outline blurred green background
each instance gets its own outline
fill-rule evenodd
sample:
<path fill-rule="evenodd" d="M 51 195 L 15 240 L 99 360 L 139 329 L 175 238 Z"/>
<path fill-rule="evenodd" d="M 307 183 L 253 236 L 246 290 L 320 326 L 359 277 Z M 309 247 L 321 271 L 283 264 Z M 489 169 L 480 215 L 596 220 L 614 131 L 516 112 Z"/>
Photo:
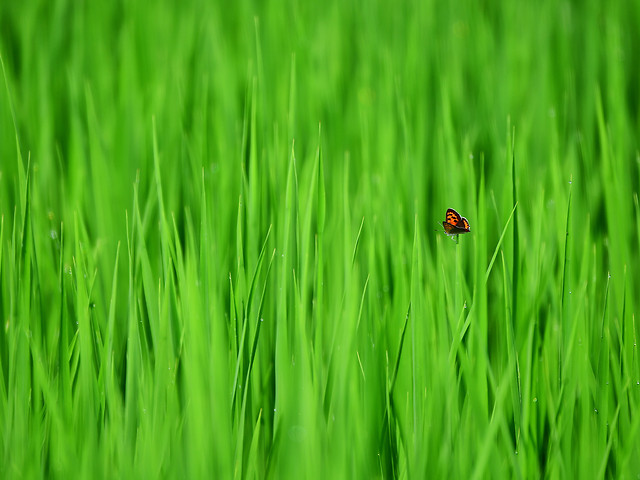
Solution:
<path fill-rule="evenodd" d="M 0 477 L 5 478 L 488 478 L 594 478 L 639 476 L 640 378 L 635 314 L 638 304 L 640 76 L 640 3 L 619 1 L 466 2 L 392 1 L 82 2 L 32 0 L 0 3 L 0 218 Z M 446 208 L 454 208 L 469 220 L 472 231 L 453 242 L 441 233 Z"/>

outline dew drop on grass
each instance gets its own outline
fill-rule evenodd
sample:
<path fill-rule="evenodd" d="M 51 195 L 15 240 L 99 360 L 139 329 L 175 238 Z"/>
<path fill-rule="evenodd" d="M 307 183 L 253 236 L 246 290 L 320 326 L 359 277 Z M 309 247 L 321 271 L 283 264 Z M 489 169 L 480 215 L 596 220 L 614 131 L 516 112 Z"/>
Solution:
<path fill-rule="evenodd" d="M 51 239 L 55 240 L 57 237 L 57 232 L 54 230 L 50 230 L 50 235 Z"/>

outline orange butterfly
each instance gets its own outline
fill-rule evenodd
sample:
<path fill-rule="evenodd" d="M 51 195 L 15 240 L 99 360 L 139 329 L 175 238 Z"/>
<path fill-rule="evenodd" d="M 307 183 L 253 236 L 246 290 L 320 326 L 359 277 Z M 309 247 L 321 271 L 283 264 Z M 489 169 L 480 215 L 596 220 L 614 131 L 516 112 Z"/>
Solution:
<path fill-rule="evenodd" d="M 470 232 L 470 227 L 469 223 L 466 218 L 462 217 L 459 213 L 454 210 L 449 208 L 446 213 L 446 220 L 442 222 L 446 234 L 451 236 Z"/>

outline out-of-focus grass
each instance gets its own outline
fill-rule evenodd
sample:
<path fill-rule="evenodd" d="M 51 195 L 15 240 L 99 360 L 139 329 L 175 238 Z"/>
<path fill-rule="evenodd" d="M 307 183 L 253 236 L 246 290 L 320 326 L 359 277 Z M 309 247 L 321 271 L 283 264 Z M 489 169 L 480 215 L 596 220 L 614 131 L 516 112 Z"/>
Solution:
<path fill-rule="evenodd" d="M 74 3 L 57 0 L 0 5 L 0 52 L 3 67 L 0 99 L 0 477 L 43 477 L 389 478 L 614 477 L 640 474 L 637 406 L 640 399 L 636 324 L 640 235 L 638 197 L 639 73 L 632 63 L 640 41 L 638 3 L 446 4 L 435 2 L 242 2 Z M 454 243 L 437 231 L 448 206 L 468 217 L 472 231 Z"/>

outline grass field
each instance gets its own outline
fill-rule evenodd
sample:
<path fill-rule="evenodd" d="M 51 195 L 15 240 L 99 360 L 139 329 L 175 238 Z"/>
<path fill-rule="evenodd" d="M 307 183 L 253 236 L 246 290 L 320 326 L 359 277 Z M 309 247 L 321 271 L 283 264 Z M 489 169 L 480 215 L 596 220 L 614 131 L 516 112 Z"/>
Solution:
<path fill-rule="evenodd" d="M 635 315 L 640 307 L 639 253 L 640 3 L 636 1 L 437 2 L 432 0 L 386 1 L 89 2 L 31 0 L 0 3 L 0 313 L 0 478 L 7 478 L 558 478 L 639 478 L 640 469 L 640 366 Z M 453 241 L 441 232 L 446 209 L 452 207 L 468 218 L 472 231 Z"/>

